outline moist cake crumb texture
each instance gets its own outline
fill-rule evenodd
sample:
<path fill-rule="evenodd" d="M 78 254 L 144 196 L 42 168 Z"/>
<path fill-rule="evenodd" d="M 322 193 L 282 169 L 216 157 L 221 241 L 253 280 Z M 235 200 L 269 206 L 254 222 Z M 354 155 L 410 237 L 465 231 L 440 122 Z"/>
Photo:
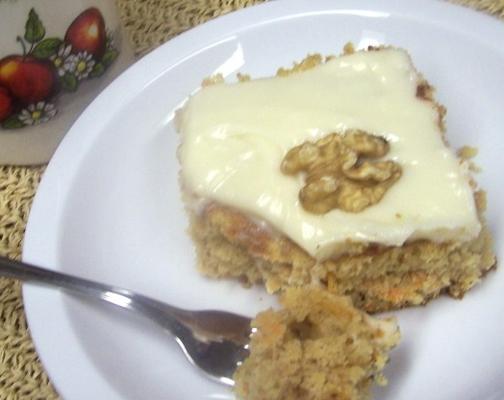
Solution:
<path fill-rule="evenodd" d="M 381 372 L 388 360 L 388 353 L 399 341 L 399 331 L 394 319 L 375 319 L 354 308 L 349 298 L 337 296 L 316 288 L 291 288 L 284 293 L 281 300 L 283 308 L 279 311 L 268 310 L 259 314 L 252 322 L 255 332 L 252 336 L 250 355 L 238 369 L 235 375 L 235 390 L 239 399 L 248 400 L 368 400 L 370 387 L 374 382 L 381 385 L 387 384 Z"/>
<path fill-rule="evenodd" d="M 450 242 L 439 244 L 427 241 L 416 241 L 404 246 L 392 247 L 367 246 L 355 244 L 346 249 L 349 254 L 319 263 L 287 238 L 266 231 L 239 212 L 214 205 L 205 209 L 202 215 L 192 216 L 190 230 L 195 243 L 199 262 L 198 267 L 201 273 L 212 278 L 236 278 L 246 285 L 264 283 L 268 291 L 272 293 L 291 287 L 322 286 L 334 293 L 351 296 L 356 306 L 369 312 L 376 312 L 423 304 L 443 293 L 459 299 L 495 265 L 495 257 L 492 247 L 492 238 L 485 224 L 477 239 L 462 243 Z M 477 192 L 477 198 L 484 198 L 484 192 Z"/>

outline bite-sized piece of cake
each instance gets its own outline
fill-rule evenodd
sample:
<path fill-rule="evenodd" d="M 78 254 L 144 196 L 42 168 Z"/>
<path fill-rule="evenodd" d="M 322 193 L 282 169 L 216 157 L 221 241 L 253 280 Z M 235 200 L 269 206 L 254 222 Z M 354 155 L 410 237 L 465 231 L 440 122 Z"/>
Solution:
<path fill-rule="evenodd" d="M 348 52 L 338 57 L 310 56 L 290 70 L 280 69 L 276 77 L 229 84 L 219 80 L 205 87 L 190 98 L 178 116 L 178 129 L 181 135 L 179 154 L 184 197 L 191 220 L 190 230 L 197 248 L 200 272 L 212 277 L 235 277 L 251 284 L 262 281 L 271 293 L 292 286 L 323 285 L 335 293 L 351 296 L 356 306 L 373 312 L 424 303 L 442 292 L 461 298 L 495 263 L 490 234 L 483 217 L 486 201 L 470 174 L 468 162 L 458 156 L 448 147 L 444 134 L 445 108 L 434 101 L 433 89 L 415 69 L 407 51 L 386 47 L 367 51 Z"/>
<path fill-rule="evenodd" d="M 334 295 L 324 290 L 315 288 L 290 288 L 281 297 L 283 308 L 278 311 L 269 310 L 261 313 L 251 322 L 255 329 L 250 346 L 250 355 L 237 370 L 235 374 L 235 388 L 238 398 L 247 400 L 361 400 L 369 398 L 370 387 L 373 382 L 383 385 L 387 382 L 381 372 L 389 358 L 388 353 L 399 341 L 400 334 L 394 318 L 382 319 L 375 319 L 354 308 L 349 298 Z"/>

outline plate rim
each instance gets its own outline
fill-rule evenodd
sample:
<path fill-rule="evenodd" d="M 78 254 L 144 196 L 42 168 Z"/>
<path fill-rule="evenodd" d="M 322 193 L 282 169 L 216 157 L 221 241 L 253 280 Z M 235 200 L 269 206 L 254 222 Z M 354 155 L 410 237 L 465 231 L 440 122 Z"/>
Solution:
<path fill-rule="evenodd" d="M 480 41 L 504 54 L 498 38 L 504 39 L 504 24 L 495 18 L 462 6 L 434 0 L 411 0 L 407 2 L 397 2 L 393 0 L 343 0 L 337 3 L 330 0 L 311 1 L 297 0 L 278 0 L 238 10 L 207 22 L 183 33 L 160 46 L 132 65 L 109 85 L 87 108 L 69 130 L 47 167 L 34 199 L 27 224 L 22 252 L 22 260 L 56 270 L 61 270 L 58 254 L 61 220 L 64 214 L 65 200 L 84 159 L 103 130 L 128 103 L 142 92 L 143 88 L 195 53 L 207 49 L 224 38 L 262 24 L 331 11 L 343 14 L 354 14 L 371 17 L 373 12 L 380 13 L 374 16 L 406 16 L 435 24 Z M 27 283 L 22 288 L 25 313 L 35 348 L 51 381 L 61 396 L 70 399 L 87 398 L 83 391 L 88 387 L 88 382 L 93 382 L 93 393 L 111 400 L 123 398 L 93 366 L 93 362 L 82 347 L 67 316 L 64 296 L 61 292 Z M 72 368 L 62 369 L 59 364 L 66 359 L 72 364 L 80 363 L 87 375 L 82 376 L 77 383 Z M 100 129 L 91 129 L 95 124 L 95 111 L 105 107 L 108 111 L 107 116 L 99 122 Z M 73 343 L 69 352 L 53 352 L 53 346 L 68 341 Z M 46 209 L 51 209 L 56 214 L 51 225 L 40 227 L 46 220 Z M 480 29 L 466 32 L 467 23 L 477 24 Z M 149 73 L 138 79 L 138 72 L 146 70 L 147 65 Z M 54 328 L 58 328 L 58 338 L 50 334 Z M 91 135 L 78 135 L 81 130 L 87 130 Z M 53 322 L 48 322 L 47 314 Z"/>

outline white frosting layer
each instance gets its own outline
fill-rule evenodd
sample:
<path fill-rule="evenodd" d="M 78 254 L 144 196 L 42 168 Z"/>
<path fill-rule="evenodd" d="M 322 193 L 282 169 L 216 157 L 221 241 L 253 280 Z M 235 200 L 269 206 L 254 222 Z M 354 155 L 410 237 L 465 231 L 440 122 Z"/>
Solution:
<path fill-rule="evenodd" d="M 406 52 L 394 48 L 379 51 L 361 52 L 340 57 L 307 71 L 288 76 L 254 80 L 236 84 L 217 84 L 205 87 L 189 99 L 180 116 L 181 145 L 179 149 L 184 185 L 198 196 L 230 206 L 264 220 L 289 237 L 313 256 L 320 258 L 327 257 L 336 245 L 346 241 L 372 242 L 388 245 L 402 245 L 405 241 L 423 238 L 435 241 L 471 239 L 479 233 L 480 226 L 467 173 L 450 149 L 444 144 L 438 123 L 438 114 L 432 103 L 416 97 L 417 75 Z M 391 145 L 387 157 L 399 163 L 404 173 L 379 203 L 359 213 L 348 213 L 336 209 L 324 215 L 316 215 L 303 210 L 297 194 L 303 185 L 303 177 L 286 176 L 280 172 L 281 161 L 288 150 L 308 140 L 315 140 L 331 132 L 339 132 L 351 128 L 357 128 L 385 137 Z"/>

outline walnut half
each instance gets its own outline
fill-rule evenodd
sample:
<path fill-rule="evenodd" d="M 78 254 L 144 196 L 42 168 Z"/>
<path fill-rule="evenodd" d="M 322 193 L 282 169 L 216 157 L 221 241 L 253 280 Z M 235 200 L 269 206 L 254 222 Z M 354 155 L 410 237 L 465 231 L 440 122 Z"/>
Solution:
<path fill-rule="evenodd" d="M 341 134 L 333 133 L 327 135 L 314 143 L 308 141 L 289 150 L 282 161 L 281 170 L 284 174 L 293 175 L 302 172 L 306 173 L 305 184 L 298 194 L 302 205 L 307 211 L 317 214 L 323 214 L 336 208 L 349 212 L 357 213 L 379 202 L 391 186 L 401 177 L 402 169 L 400 165 L 390 160 L 376 160 L 388 154 L 390 145 L 384 138 L 370 134 L 361 130 L 351 129 Z"/>

